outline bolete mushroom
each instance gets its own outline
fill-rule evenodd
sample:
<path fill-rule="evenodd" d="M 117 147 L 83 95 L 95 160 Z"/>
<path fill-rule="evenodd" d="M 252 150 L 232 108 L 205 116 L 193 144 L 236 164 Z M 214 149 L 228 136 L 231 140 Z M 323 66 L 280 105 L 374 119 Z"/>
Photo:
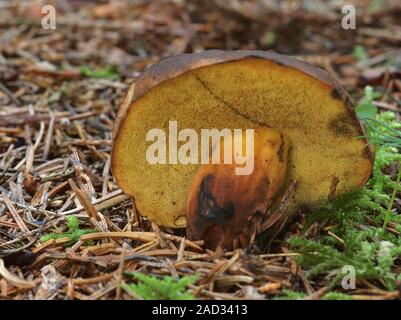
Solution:
<path fill-rule="evenodd" d="M 373 155 L 365 140 L 356 138 L 364 135 L 364 131 L 355 114 L 350 97 L 338 83 L 325 72 L 293 58 L 271 52 L 255 51 L 225 51 L 213 50 L 194 54 L 185 54 L 166 58 L 147 69 L 131 84 L 119 110 L 113 135 L 112 170 L 117 183 L 127 194 L 135 198 L 136 207 L 141 214 L 164 226 L 179 228 L 186 227 L 186 213 L 190 217 L 202 213 L 198 203 L 191 198 L 202 184 L 198 177 L 204 176 L 199 170 L 208 171 L 224 175 L 225 169 L 214 169 L 206 164 L 191 164 L 176 162 L 176 153 L 170 145 L 165 148 L 174 153 L 163 163 L 148 162 L 146 156 L 150 144 L 148 134 L 154 127 L 169 133 L 172 120 L 180 128 L 190 128 L 200 134 L 202 129 L 270 128 L 287 139 L 289 148 L 282 191 L 293 181 L 297 181 L 297 186 L 287 213 L 291 214 L 301 207 L 313 208 L 318 206 L 321 202 L 363 186 L 371 174 Z M 266 168 L 265 177 L 269 178 L 278 169 Z M 177 132 L 170 132 L 170 137 L 164 136 L 167 145 L 172 135 L 177 142 Z M 254 210 L 259 203 L 248 203 L 245 210 Z M 253 192 L 266 192 L 258 179 L 257 188 Z M 277 194 L 267 189 L 265 200 Z M 189 236 L 198 237 L 198 233 L 189 231 Z M 255 163 L 256 172 L 264 167 Z M 233 195 L 237 186 L 230 186 Z M 258 198 L 247 195 L 250 201 Z M 241 214 L 234 208 L 234 216 Z M 219 207 L 224 207 L 224 203 L 219 203 Z"/>

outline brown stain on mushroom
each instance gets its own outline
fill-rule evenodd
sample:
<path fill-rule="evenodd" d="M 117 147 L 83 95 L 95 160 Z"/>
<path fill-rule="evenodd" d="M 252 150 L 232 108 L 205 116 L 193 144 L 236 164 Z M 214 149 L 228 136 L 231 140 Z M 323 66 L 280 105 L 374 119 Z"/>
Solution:
<path fill-rule="evenodd" d="M 362 156 L 366 159 L 372 159 L 372 155 L 373 147 L 374 146 L 369 145 L 365 146 L 362 150 Z"/>
<path fill-rule="evenodd" d="M 198 195 L 198 205 L 200 209 L 200 215 L 205 218 L 212 220 L 218 224 L 222 225 L 226 224 L 229 220 L 233 218 L 235 214 L 235 207 L 232 201 L 225 202 L 220 206 L 213 195 L 216 188 L 221 188 L 223 185 L 223 188 L 230 187 L 230 180 L 223 180 L 223 182 L 220 186 L 215 184 L 215 180 L 216 176 L 209 174 L 202 180 L 200 189 Z"/>
<path fill-rule="evenodd" d="M 347 137 L 353 136 L 355 131 L 353 122 L 347 114 L 343 113 L 341 114 L 340 114 L 330 121 L 328 125 L 328 129 L 334 133 L 335 135 L 344 136 L 349 136 Z"/>
<path fill-rule="evenodd" d="M 330 94 L 331 96 L 334 100 L 342 100 L 342 96 L 339 90 L 335 87 L 331 90 Z"/>
<path fill-rule="evenodd" d="M 280 162 L 283 162 L 285 160 L 284 153 L 285 151 L 284 138 L 282 133 L 280 133 L 281 143 L 279 148 L 277 152 L 278 157 Z"/>
<path fill-rule="evenodd" d="M 330 190 L 328 197 L 329 201 L 330 200 L 334 199 L 337 189 L 337 187 L 340 181 L 338 177 L 336 176 L 335 175 L 332 179 L 331 183 Z"/>

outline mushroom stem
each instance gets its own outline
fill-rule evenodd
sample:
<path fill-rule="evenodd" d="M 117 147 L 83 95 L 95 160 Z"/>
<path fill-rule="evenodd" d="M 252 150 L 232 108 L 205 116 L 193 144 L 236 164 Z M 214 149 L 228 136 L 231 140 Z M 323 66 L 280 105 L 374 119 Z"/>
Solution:
<path fill-rule="evenodd" d="M 279 193 L 285 178 L 287 164 L 288 142 L 279 131 L 269 128 L 254 129 L 253 152 L 251 156 L 253 163 L 253 171 L 248 174 L 239 175 L 235 164 L 206 164 L 201 166 L 196 174 L 189 192 L 186 217 L 187 221 L 187 237 L 192 240 L 204 240 L 206 248 L 214 250 L 220 245 L 228 249 L 233 249 L 235 242 L 240 247 L 248 246 L 255 229 L 255 225 L 265 214 L 275 196 Z M 220 143 L 220 148 L 215 148 L 212 155 L 217 152 L 224 153 L 224 143 Z M 239 137 L 234 136 L 233 141 L 246 140 L 243 134 Z M 242 142 L 242 152 L 246 149 Z"/>

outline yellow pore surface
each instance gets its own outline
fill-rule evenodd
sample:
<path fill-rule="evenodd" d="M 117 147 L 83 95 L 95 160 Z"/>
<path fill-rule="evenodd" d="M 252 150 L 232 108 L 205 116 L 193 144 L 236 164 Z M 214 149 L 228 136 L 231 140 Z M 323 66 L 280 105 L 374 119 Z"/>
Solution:
<path fill-rule="evenodd" d="M 338 179 L 335 196 L 364 185 L 370 174 L 371 162 L 364 154 L 365 141 L 354 139 L 361 135 L 354 126 L 352 118 L 347 112 L 342 101 L 331 94 L 333 88 L 295 69 L 279 65 L 267 60 L 251 58 L 244 60 L 213 65 L 194 70 L 156 86 L 132 104 L 120 129 L 114 146 L 112 164 L 114 176 L 122 189 L 135 198 L 136 205 L 141 214 L 150 218 L 162 225 L 173 227 L 185 227 L 185 215 L 188 192 L 194 177 L 200 165 L 186 164 L 149 164 L 146 159 L 146 151 L 151 142 L 146 142 L 146 134 L 150 129 L 159 128 L 168 133 L 169 121 L 177 121 L 178 129 L 191 128 L 196 130 L 200 136 L 200 129 L 228 129 L 270 127 L 280 131 L 289 139 L 290 148 L 288 157 L 287 174 L 283 189 L 293 180 L 297 180 L 298 184 L 289 213 L 304 205 L 311 207 L 328 198 L 332 190 L 333 182 Z"/>

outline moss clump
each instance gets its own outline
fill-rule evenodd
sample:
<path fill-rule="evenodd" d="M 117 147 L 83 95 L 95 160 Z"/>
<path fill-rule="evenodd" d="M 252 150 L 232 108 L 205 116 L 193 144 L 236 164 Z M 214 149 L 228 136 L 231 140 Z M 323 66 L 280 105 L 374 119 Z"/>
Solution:
<path fill-rule="evenodd" d="M 133 276 L 138 280 L 138 284 L 123 284 L 123 287 L 128 291 L 134 294 L 135 297 L 147 300 L 193 300 L 194 296 L 187 291 L 187 287 L 197 281 L 197 276 L 185 276 L 178 280 L 170 276 L 166 276 L 160 279 L 155 277 L 143 274 L 139 272 L 126 273 Z"/>
<path fill-rule="evenodd" d="M 339 292 L 328 292 L 328 293 L 324 295 L 323 299 L 326 300 L 352 300 L 352 296 Z"/>

